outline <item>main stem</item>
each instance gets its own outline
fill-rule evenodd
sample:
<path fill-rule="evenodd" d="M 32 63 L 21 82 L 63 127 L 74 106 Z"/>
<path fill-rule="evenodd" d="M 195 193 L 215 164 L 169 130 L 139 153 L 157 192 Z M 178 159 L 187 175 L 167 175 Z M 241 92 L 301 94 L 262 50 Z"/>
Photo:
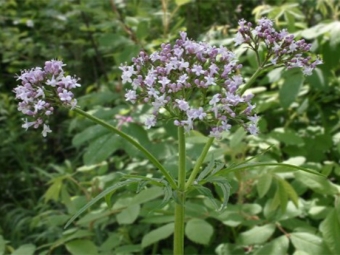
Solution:
<path fill-rule="evenodd" d="M 184 229 L 185 207 L 185 192 L 186 170 L 185 163 L 186 159 L 185 140 L 185 135 L 183 127 L 178 127 L 178 149 L 179 153 L 178 168 L 178 183 L 176 193 L 177 191 L 177 196 L 178 200 L 175 205 L 175 218 L 174 241 L 174 246 L 173 255 L 184 255 Z"/>

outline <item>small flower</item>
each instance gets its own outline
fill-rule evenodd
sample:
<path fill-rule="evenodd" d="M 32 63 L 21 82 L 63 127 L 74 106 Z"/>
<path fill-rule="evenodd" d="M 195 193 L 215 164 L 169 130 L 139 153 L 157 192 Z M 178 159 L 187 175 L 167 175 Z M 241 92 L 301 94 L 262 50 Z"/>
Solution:
<path fill-rule="evenodd" d="M 43 137 L 46 137 L 47 135 L 47 133 L 51 133 L 52 131 L 49 127 L 49 126 L 45 124 L 43 125 L 43 129 L 42 133 Z"/>

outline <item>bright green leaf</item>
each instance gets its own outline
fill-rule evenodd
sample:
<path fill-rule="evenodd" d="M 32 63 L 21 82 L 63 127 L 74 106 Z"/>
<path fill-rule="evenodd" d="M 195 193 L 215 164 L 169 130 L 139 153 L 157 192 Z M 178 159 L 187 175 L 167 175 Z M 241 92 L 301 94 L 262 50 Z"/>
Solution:
<path fill-rule="evenodd" d="M 170 223 L 168 224 L 151 231 L 144 236 L 143 235 L 142 242 L 142 247 L 144 248 L 150 245 L 159 241 L 167 238 L 174 233 L 174 223 Z"/>
<path fill-rule="evenodd" d="M 249 230 L 240 234 L 239 237 L 238 242 L 243 245 L 260 244 L 264 243 L 271 237 L 275 230 L 275 225 L 273 224 L 267 224 L 263 226 L 256 226 Z"/>
<path fill-rule="evenodd" d="M 185 235 L 192 241 L 200 244 L 207 245 L 208 245 L 213 234 L 214 233 L 214 229 L 209 223 L 204 220 L 200 219 L 192 219 L 187 222 L 187 223 L 185 227 Z"/>
<path fill-rule="evenodd" d="M 46 202 L 50 200 L 58 201 L 59 200 L 59 196 L 62 186 L 62 182 L 63 178 L 58 178 L 54 180 L 53 184 L 49 187 L 44 196 L 45 197 L 44 201 Z"/>
<path fill-rule="evenodd" d="M 175 2 L 177 6 L 181 6 L 191 2 L 191 0 L 175 0 Z"/>

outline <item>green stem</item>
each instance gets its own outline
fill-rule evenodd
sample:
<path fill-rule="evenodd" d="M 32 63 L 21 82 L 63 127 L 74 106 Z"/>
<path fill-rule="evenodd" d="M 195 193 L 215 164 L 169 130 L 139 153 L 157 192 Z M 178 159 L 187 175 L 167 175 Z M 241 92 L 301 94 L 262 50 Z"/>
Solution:
<path fill-rule="evenodd" d="M 191 186 L 195 179 L 207 154 L 214 140 L 213 136 L 212 138 L 211 136 L 208 141 L 205 145 L 205 146 L 202 151 L 200 156 L 197 161 L 192 172 L 191 173 L 189 178 L 185 185 L 185 190 L 186 190 Z"/>
<path fill-rule="evenodd" d="M 162 173 L 173 189 L 174 189 L 178 188 L 174 180 L 167 171 L 164 167 L 149 151 L 133 138 L 115 127 L 100 119 L 78 108 L 74 108 L 73 111 L 83 116 L 104 127 L 108 129 L 114 133 L 118 135 L 124 139 L 135 147 L 145 155 L 147 159 L 149 159 L 151 163 L 153 163 Z"/>
<path fill-rule="evenodd" d="M 173 255 L 180 255 L 184 254 L 184 229 L 185 207 L 185 191 L 186 169 L 185 163 L 186 159 L 185 140 L 184 127 L 178 127 L 178 149 L 179 153 L 178 168 L 178 187 L 177 191 L 178 199 L 177 203 L 175 205 L 175 217 L 174 240 L 174 246 Z"/>
<path fill-rule="evenodd" d="M 240 93 L 240 95 L 243 95 L 246 90 L 252 85 L 262 70 L 262 69 L 261 65 L 251 77 L 241 90 Z"/>

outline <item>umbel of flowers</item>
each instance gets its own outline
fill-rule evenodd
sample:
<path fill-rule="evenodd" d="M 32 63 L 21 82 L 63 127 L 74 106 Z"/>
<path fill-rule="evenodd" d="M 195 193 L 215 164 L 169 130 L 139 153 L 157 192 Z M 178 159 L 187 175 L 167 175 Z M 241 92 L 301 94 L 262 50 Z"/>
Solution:
<path fill-rule="evenodd" d="M 237 63 L 235 55 L 224 47 L 217 47 L 201 42 L 196 42 L 188 39 L 186 32 L 181 32 L 174 45 L 168 44 L 162 44 L 160 51 L 149 55 L 142 50 L 138 57 L 134 58 L 131 66 L 123 65 L 119 68 L 123 71 L 122 78 L 123 83 L 130 83 L 131 87 L 125 94 L 126 100 L 134 103 L 138 102 L 152 106 L 151 115 L 146 118 L 145 124 L 147 128 L 155 126 L 158 119 L 172 119 L 175 126 L 183 126 L 187 132 L 192 130 L 197 122 L 204 122 L 210 129 L 210 136 L 220 139 L 222 132 L 230 130 L 232 122 L 240 124 L 252 134 L 257 134 L 257 116 L 252 113 L 254 106 L 250 101 L 253 95 L 242 96 L 237 93 L 238 88 L 243 83 L 243 79 L 239 72 L 241 65 Z"/>
<path fill-rule="evenodd" d="M 69 75 L 65 75 L 62 67 L 66 65 L 61 61 L 55 60 L 50 61 L 46 61 L 44 68 L 36 67 L 30 70 L 23 71 L 17 80 L 21 80 L 21 85 L 17 86 L 14 90 L 16 97 L 19 101 L 18 106 L 18 110 L 29 117 L 24 119 L 23 128 L 27 129 L 32 126 L 35 128 L 43 127 L 42 135 L 46 136 L 51 130 L 48 124 L 48 117 L 53 114 L 55 106 L 63 105 L 72 108 L 76 106 L 77 102 L 71 90 L 82 85 L 78 84 L 78 79 Z"/>
<path fill-rule="evenodd" d="M 276 31 L 271 20 L 266 18 L 261 18 L 258 22 L 257 26 L 254 29 L 252 23 L 248 22 L 243 19 L 239 21 L 239 28 L 235 38 L 235 45 L 246 44 L 257 53 L 262 43 L 266 48 L 266 56 L 261 63 L 262 67 L 268 67 L 272 66 L 285 65 L 288 69 L 296 67 L 302 68 L 305 75 L 311 75 L 316 66 L 323 63 L 319 58 L 314 61 L 311 61 L 311 57 L 307 55 L 311 48 L 311 44 L 306 43 L 304 39 L 298 40 L 294 40 L 294 35 L 288 33 L 286 29 L 282 29 L 281 31 Z"/>

